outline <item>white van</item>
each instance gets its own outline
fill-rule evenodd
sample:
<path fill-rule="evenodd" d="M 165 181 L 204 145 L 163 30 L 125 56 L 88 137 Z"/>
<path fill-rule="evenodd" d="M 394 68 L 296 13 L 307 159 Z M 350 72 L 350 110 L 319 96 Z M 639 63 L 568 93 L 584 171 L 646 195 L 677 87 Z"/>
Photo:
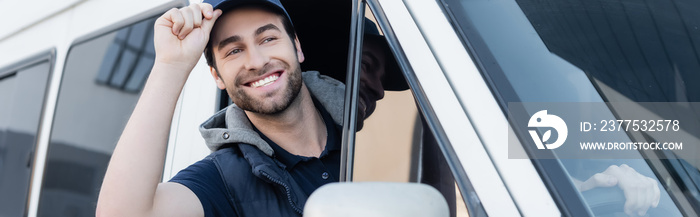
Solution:
<path fill-rule="evenodd" d="M 615 186 L 580 192 L 575 180 L 584 180 L 612 165 L 630 165 L 639 173 L 656 181 L 661 189 L 659 204 L 645 212 L 649 216 L 697 216 L 700 211 L 700 161 L 698 152 L 663 151 L 639 152 L 647 159 L 531 159 L 510 157 L 514 151 L 530 157 L 537 149 L 535 143 L 508 117 L 509 103 L 548 102 L 682 102 L 687 109 L 677 114 L 654 114 L 663 118 L 684 120 L 682 131 L 696 142 L 700 131 L 700 86 L 694 84 L 700 82 L 700 3 L 690 0 L 663 1 L 559 0 L 347 0 L 347 22 L 347 57 L 339 62 L 349 62 L 348 85 L 359 84 L 359 49 L 368 25 L 361 25 L 364 16 L 373 21 L 386 42 L 409 89 L 401 91 L 387 91 L 360 131 L 354 133 L 358 93 L 350 91 L 346 100 L 346 120 L 352 120 L 344 128 L 343 144 L 348 158 L 342 165 L 345 179 L 357 182 L 371 181 L 425 183 L 438 190 L 445 200 L 451 216 L 625 216 L 625 194 Z M 156 0 L 147 1 L 47 0 L 39 3 L 4 2 L 0 12 L 3 28 L 0 32 L 0 216 L 94 216 L 97 197 L 110 156 L 136 102 L 153 63 L 152 25 L 155 19 L 169 9 L 199 2 Z M 197 129 L 204 120 L 230 103 L 226 94 L 216 89 L 203 57 L 191 74 L 179 99 L 171 127 L 163 180 L 167 181 L 180 170 L 210 153 Z M 283 4 L 305 4 L 304 9 L 321 14 L 334 10 L 313 4 L 322 0 L 283 0 Z M 659 139 L 652 134 L 623 133 L 624 140 L 647 141 Z M 611 107 L 606 110 L 618 120 L 628 116 L 626 111 Z M 347 206 L 357 210 L 372 210 L 368 207 Z M 344 78 L 345 72 L 333 76 Z"/>

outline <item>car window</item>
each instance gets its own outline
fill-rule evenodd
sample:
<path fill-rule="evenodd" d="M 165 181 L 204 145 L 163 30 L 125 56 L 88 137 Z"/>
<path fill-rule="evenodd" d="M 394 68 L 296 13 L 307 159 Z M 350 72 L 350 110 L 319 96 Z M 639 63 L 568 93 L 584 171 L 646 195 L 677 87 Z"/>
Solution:
<path fill-rule="evenodd" d="M 39 202 L 38 216 L 94 216 L 96 203 L 99 191 L 111 154 L 128 119 L 136 103 L 154 60 L 155 56 L 153 44 L 153 25 L 156 17 L 146 19 L 73 44 L 68 53 L 60 86 L 48 150 L 44 175 Z"/>
<path fill-rule="evenodd" d="M 378 22 L 374 11 L 366 7 L 363 27 L 362 50 L 359 71 L 359 82 L 357 109 L 357 129 L 354 152 L 353 181 L 419 182 L 429 185 L 441 192 L 449 207 L 451 216 L 467 216 L 467 210 L 460 191 L 455 182 L 450 165 L 445 158 L 437 141 L 428 126 L 425 117 L 416 104 L 413 89 L 418 87 L 409 87 L 405 77 L 394 53 L 403 53 L 399 48 L 392 49 L 384 34 L 384 29 L 379 28 Z"/>
<path fill-rule="evenodd" d="M 470 49 L 505 114 L 512 102 L 632 102 L 640 109 L 648 105 L 634 102 L 696 102 L 698 89 L 685 84 L 699 82 L 698 72 L 700 66 L 697 50 L 700 38 L 695 27 L 700 19 L 692 10 L 697 10 L 700 5 L 691 1 L 646 2 L 640 1 L 552 1 L 506 0 L 487 1 L 443 0 L 444 9 L 455 23 L 454 28 L 460 32 L 464 43 Z M 659 207 L 648 209 L 649 216 L 671 216 L 692 215 L 698 210 L 692 199 L 688 200 L 684 195 L 695 194 L 682 189 L 698 189 L 683 187 L 684 183 L 677 180 L 678 173 L 691 178 L 697 170 L 693 159 L 644 160 L 645 153 L 636 153 L 635 159 L 571 159 L 533 160 L 564 213 L 612 216 L 623 212 L 625 197 L 619 188 L 602 188 L 581 193 L 574 187 L 577 181 L 585 180 L 613 165 L 627 164 L 641 174 L 658 182 L 661 189 Z M 688 103 L 686 110 L 673 118 L 665 114 L 655 114 L 668 119 L 688 119 L 690 123 L 698 121 L 697 104 Z M 636 111 L 610 106 L 610 119 L 628 119 Z M 613 137 L 625 141 L 649 141 L 654 136 L 619 133 Z M 518 132 L 526 149 L 535 147 L 526 132 Z M 697 135 L 697 124 L 689 123 L 686 130 Z M 670 155 L 674 151 L 660 151 Z M 696 186 L 691 180 L 687 185 Z M 670 168 L 663 164 L 674 164 Z"/>
<path fill-rule="evenodd" d="M 0 184 L 0 216 L 24 216 L 26 213 L 31 175 L 33 166 L 34 156 L 45 96 L 53 63 L 54 52 L 50 51 L 19 62 L 18 64 L 0 70 L 0 109 L 0 176 L 2 180 Z"/>

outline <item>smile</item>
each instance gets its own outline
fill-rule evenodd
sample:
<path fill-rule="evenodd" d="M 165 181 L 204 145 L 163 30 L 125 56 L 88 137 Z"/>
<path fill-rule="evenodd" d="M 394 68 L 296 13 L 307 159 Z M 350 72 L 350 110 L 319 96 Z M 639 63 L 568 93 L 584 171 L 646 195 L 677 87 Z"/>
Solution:
<path fill-rule="evenodd" d="M 251 87 L 255 88 L 262 87 L 266 86 L 273 83 L 279 78 L 279 75 L 275 73 L 269 76 L 259 80 L 251 83 Z"/>

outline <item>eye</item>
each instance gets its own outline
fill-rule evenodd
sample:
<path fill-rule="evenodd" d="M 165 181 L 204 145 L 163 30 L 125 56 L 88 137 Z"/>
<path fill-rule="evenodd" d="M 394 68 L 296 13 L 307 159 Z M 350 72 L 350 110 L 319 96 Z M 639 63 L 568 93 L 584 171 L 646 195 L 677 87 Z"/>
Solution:
<path fill-rule="evenodd" d="M 262 44 L 272 41 L 276 40 L 278 38 L 272 37 L 267 37 L 269 38 L 265 38 L 261 43 Z"/>
<path fill-rule="evenodd" d="M 227 56 L 236 54 L 242 52 L 242 50 L 243 49 L 236 48 L 232 49 L 229 53 L 228 51 Z"/>

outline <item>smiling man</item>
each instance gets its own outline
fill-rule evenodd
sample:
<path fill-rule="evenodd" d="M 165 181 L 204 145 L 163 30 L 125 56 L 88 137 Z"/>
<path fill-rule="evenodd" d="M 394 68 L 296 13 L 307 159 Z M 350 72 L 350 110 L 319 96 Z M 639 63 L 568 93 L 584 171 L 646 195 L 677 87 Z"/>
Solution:
<path fill-rule="evenodd" d="M 342 83 L 314 72 L 301 72 L 300 63 L 304 61 L 304 56 L 288 15 L 278 0 L 219 0 L 168 11 L 155 22 L 155 40 L 156 60 L 140 99 L 115 149 L 102 186 L 97 209 L 97 216 L 301 216 L 304 204 L 308 196 L 321 185 L 338 181 L 340 156 L 340 139 L 339 126 L 342 116 L 344 87 Z M 217 113 L 200 126 L 200 130 L 213 154 L 179 172 L 169 183 L 159 183 L 164 161 L 170 124 L 178 97 L 189 74 L 196 64 L 203 51 L 218 89 L 226 89 L 234 104 Z"/>

